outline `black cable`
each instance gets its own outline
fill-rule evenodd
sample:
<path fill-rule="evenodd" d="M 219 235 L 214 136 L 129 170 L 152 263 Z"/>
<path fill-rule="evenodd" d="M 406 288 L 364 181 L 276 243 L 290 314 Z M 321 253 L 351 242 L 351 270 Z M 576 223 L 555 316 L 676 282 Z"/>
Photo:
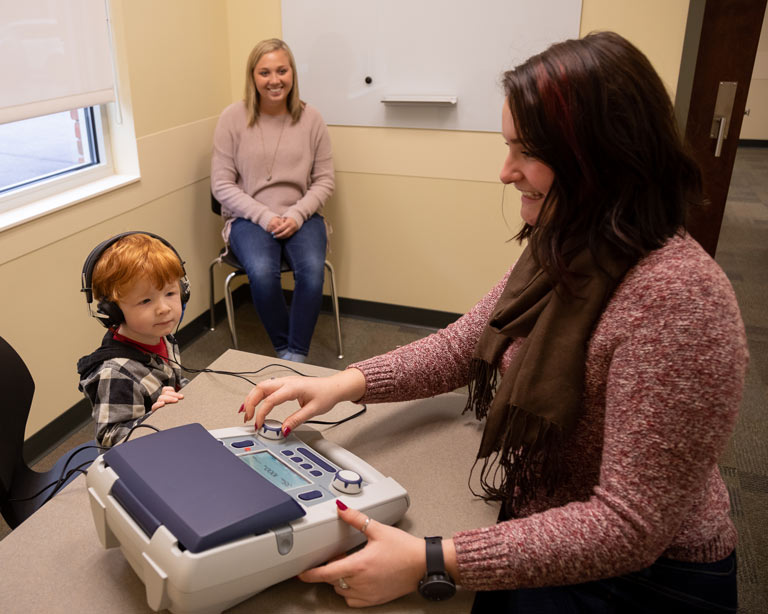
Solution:
<path fill-rule="evenodd" d="M 39 496 L 49 488 L 56 486 L 41 504 L 41 506 L 49 501 L 61 488 L 66 481 L 76 472 L 81 472 L 87 475 L 87 471 L 83 471 L 83 467 L 91 465 L 93 461 L 89 460 L 81 464 L 67 472 L 67 467 L 75 456 L 84 450 L 95 448 L 102 450 L 109 450 L 110 448 L 106 446 L 92 445 L 86 445 L 77 449 L 67 460 L 61 469 L 60 475 L 58 479 L 46 485 L 33 495 L 23 498 L 13 498 L 6 500 L 9 502 L 20 502 L 32 500 Z M 160 429 L 148 424 L 136 423 L 128 432 L 123 442 L 128 440 L 136 429 L 140 428 L 148 428 L 160 433 Z M 142 419 L 151 414 L 147 413 Z"/>
<path fill-rule="evenodd" d="M 308 420 L 303 423 L 305 424 L 313 424 L 326 425 L 337 426 L 356 418 L 367 412 L 367 405 L 363 403 L 362 409 L 355 413 L 347 417 L 337 421 Z"/>
<path fill-rule="evenodd" d="M 143 422 L 147 417 L 151 415 L 151 411 L 146 414 L 141 418 L 139 420 L 128 432 L 125 438 L 119 443 L 123 443 L 129 440 L 134 431 L 139 428 L 147 428 L 155 431 L 156 432 L 161 432 L 161 430 L 156 427 L 152 425 L 147 424 L 143 424 Z"/>
<path fill-rule="evenodd" d="M 7 499 L 7 502 L 20 502 L 32 500 L 41 495 L 46 490 L 52 486 L 58 484 L 63 481 L 65 482 L 72 474 L 78 471 L 82 471 L 83 467 L 90 465 L 93 461 L 87 461 L 72 469 L 64 476 L 63 469 L 62 472 L 61 477 L 57 480 L 48 484 L 32 495 L 24 498 L 11 498 Z M 55 489 L 43 503 L 47 502 L 59 489 Z M 101 448 L 101 446 L 87 446 L 90 447 L 96 447 Z"/>
<path fill-rule="evenodd" d="M 258 384 L 244 376 L 249 375 L 257 375 L 268 368 L 275 367 L 289 370 L 298 375 L 304 377 L 317 377 L 317 376 L 304 373 L 288 365 L 277 363 L 270 363 L 254 371 L 239 371 L 239 372 L 219 370 L 207 368 L 199 369 L 183 365 L 177 360 L 167 357 L 167 361 L 174 364 L 187 373 L 210 373 L 237 377 L 246 381 L 255 386 Z M 162 359 L 162 355 L 154 354 Z"/>
<path fill-rule="evenodd" d="M 254 371 L 245 371 L 237 372 L 218 370 L 207 368 L 200 369 L 190 368 L 183 365 L 178 361 L 168 358 L 167 361 L 174 364 L 182 370 L 189 373 L 208 373 L 224 375 L 236 377 L 243 379 L 255 386 L 258 385 L 244 375 L 256 375 L 271 367 L 275 367 L 287 369 L 302 377 L 317 377 L 317 376 L 304 373 L 290 366 L 278 363 L 270 363 Z M 304 424 L 312 424 L 336 426 L 358 417 L 367 412 L 367 406 L 363 404 L 362 409 L 355 413 L 347 417 L 337 421 L 307 420 Z M 163 358 L 156 354 L 159 358 Z"/>

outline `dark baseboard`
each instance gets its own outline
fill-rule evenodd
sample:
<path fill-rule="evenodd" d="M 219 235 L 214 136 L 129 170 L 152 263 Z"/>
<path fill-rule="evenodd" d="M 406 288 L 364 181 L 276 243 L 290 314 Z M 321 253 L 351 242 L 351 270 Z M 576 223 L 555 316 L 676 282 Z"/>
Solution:
<path fill-rule="evenodd" d="M 91 419 L 91 406 L 89 401 L 84 398 L 24 441 L 23 456 L 28 465 L 32 465 L 45 456 L 62 441 L 81 428 Z"/>
<path fill-rule="evenodd" d="M 738 144 L 740 147 L 759 148 L 768 147 L 768 140 L 760 139 L 740 139 Z"/>
<path fill-rule="evenodd" d="M 430 328 L 442 328 L 455 321 L 461 314 L 346 298 L 341 297 L 339 301 L 340 315 L 347 317 L 360 318 L 402 325 Z M 64 439 L 85 425 L 91 418 L 91 405 L 86 399 L 82 399 L 25 441 L 23 451 L 24 457 L 30 465 L 46 455 Z M 207 310 L 196 318 L 184 324 L 176 335 L 181 350 L 210 329 L 210 316 Z M 233 292 L 233 301 L 236 306 L 251 300 L 247 285 L 242 285 Z M 215 319 L 217 323 L 225 320 L 225 305 L 222 299 L 215 306 Z M 330 296 L 323 296 L 323 312 L 332 313 L 332 305 Z M 291 291 L 286 291 L 287 297 L 290 301 Z"/>
<path fill-rule="evenodd" d="M 462 314 L 399 305 L 344 298 L 339 298 L 339 308 L 341 315 L 354 318 L 367 319 L 395 324 L 438 329 L 443 328 L 457 320 Z M 324 297 L 327 301 L 327 308 L 324 303 L 324 309 L 331 313 L 331 297 Z"/>
<path fill-rule="evenodd" d="M 340 297 L 339 302 L 340 316 L 372 320 L 395 324 L 432 328 L 443 328 L 456 320 L 462 314 L 420 308 Z M 236 307 L 251 300 L 248 285 L 241 285 L 233 293 L 233 302 Z M 322 311 L 326 313 L 332 313 L 332 300 L 330 295 L 323 295 Z M 219 317 L 224 318 L 225 309 L 222 301 L 220 301 L 221 313 L 217 313 L 217 322 Z M 293 291 L 285 290 L 286 299 L 289 303 Z"/>

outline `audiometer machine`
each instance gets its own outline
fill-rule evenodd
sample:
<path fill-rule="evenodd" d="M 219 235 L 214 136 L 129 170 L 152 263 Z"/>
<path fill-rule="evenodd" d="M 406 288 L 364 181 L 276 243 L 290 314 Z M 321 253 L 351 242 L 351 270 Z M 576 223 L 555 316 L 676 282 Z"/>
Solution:
<path fill-rule="evenodd" d="M 218 613 L 273 585 L 363 543 L 365 536 L 337 518 L 337 498 L 381 523 L 393 524 L 404 516 L 410 501 L 403 487 L 345 449 L 323 438 L 317 431 L 304 427 L 284 437 L 279 422 L 268 419 L 258 433 L 251 427 L 236 427 L 208 432 L 199 424 L 185 425 L 134 439 L 112 448 L 97 459 L 87 472 L 87 487 L 96 530 L 104 548 L 118 547 L 145 586 L 148 605 L 155 611 L 167 609 L 176 614 Z"/>

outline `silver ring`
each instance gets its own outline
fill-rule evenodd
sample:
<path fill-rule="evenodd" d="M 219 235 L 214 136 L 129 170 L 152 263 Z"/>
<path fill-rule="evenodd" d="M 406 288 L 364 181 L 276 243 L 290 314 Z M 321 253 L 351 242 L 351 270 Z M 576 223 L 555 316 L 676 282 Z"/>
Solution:
<path fill-rule="evenodd" d="M 364 535 L 371 521 L 371 517 L 367 517 L 361 529 L 361 531 Z"/>
<path fill-rule="evenodd" d="M 338 581 L 338 585 L 340 589 L 344 590 L 345 589 L 349 589 L 350 587 L 349 586 L 343 577 L 340 577 Z"/>

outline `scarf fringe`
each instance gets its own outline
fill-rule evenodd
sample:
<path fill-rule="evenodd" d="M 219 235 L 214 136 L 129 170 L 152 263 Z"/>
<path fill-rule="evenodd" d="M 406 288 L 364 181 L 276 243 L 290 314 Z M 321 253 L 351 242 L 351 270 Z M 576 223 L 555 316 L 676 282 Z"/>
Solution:
<path fill-rule="evenodd" d="M 481 358 L 472 358 L 469 369 L 468 398 L 467 403 L 461 414 L 473 411 L 478 420 L 483 420 L 487 415 L 496 390 L 498 375 L 498 369 Z"/>
<path fill-rule="evenodd" d="M 486 501 L 502 501 L 502 518 L 513 518 L 518 516 L 525 505 L 529 502 L 543 489 L 549 497 L 554 494 L 555 486 L 563 480 L 565 471 L 562 460 L 562 445 L 563 435 L 561 429 L 547 420 L 529 413 L 517 407 L 508 407 L 506 426 L 503 434 L 499 438 L 501 448 L 481 460 L 480 484 L 484 493 L 477 493 L 470 487 L 474 495 L 482 497 Z M 524 443 L 520 434 L 534 432 L 534 437 L 530 442 Z M 470 478 L 482 458 L 478 456 L 471 471 Z"/>

